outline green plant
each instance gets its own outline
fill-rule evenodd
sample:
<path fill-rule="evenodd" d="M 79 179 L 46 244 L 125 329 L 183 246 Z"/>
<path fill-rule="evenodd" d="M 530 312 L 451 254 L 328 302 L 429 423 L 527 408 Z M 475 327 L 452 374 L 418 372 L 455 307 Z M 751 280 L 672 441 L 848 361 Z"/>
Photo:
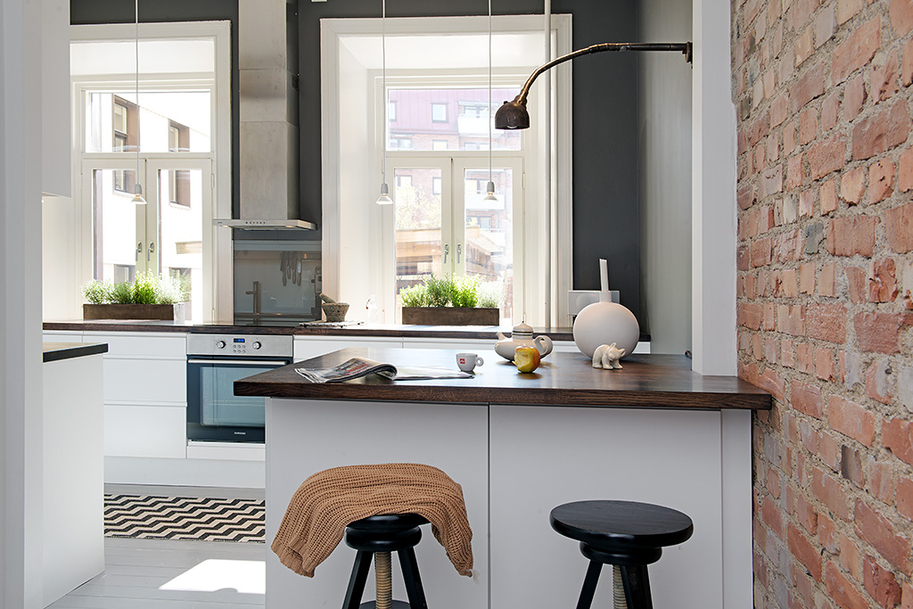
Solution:
<path fill-rule="evenodd" d="M 92 304 L 102 304 L 111 301 L 111 296 L 113 288 L 112 282 L 108 281 L 103 281 L 93 280 L 83 286 L 82 291 L 85 300 Z"/>
<path fill-rule="evenodd" d="M 400 290 L 400 294 L 403 306 L 410 307 L 422 307 L 427 306 L 428 301 L 426 288 L 424 284 L 416 284 L 411 286 L 405 287 Z"/>
<path fill-rule="evenodd" d="M 468 276 L 464 275 L 450 278 L 451 284 L 452 303 L 454 307 L 471 308 L 478 306 L 478 294 L 479 280 L 478 276 Z"/>
<path fill-rule="evenodd" d="M 138 275 L 134 284 L 127 282 L 116 283 L 94 280 L 83 286 L 82 290 L 85 300 L 91 304 L 173 304 L 186 301 L 190 286 L 177 277 L 160 277 L 150 272 Z"/>
<path fill-rule="evenodd" d="M 484 282 L 479 286 L 478 291 L 479 300 L 477 306 L 487 308 L 499 308 L 503 299 L 504 291 L 502 282 L 498 281 Z"/>
<path fill-rule="evenodd" d="M 435 307 L 445 307 L 452 301 L 453 291 L 453 284 L 452 279 L 448 276 L 437 278 L 432 275 L 425 278 L 425 286 L 427 294 L 428 306 Z"/>

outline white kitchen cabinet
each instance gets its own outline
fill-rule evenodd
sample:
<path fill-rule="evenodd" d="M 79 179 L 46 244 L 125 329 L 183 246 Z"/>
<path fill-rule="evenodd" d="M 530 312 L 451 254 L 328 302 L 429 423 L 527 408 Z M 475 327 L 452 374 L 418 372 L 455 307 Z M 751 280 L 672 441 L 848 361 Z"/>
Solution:
<path fill-rule="evenodd" d="M 399 348 L 403 347 L 403 339 L 398 337 L 342 336 L 295 336 L 293 346 L 293 357 L 295 362 L 327 354 L 340 349 L 351 347 L 384 348 L 388 347 Z"/>
<path fill-rule="evenodd" d="M 403 338 L 403 347 L 407 348 L 422 349 L 446 349 L 450 350 L 454 349 L 462 351 L 475 352 L 493 350 L 496 340 L 480 339 L 437 338 L 411 337 Z"/>
<path fill-rule="evenodd" d="M 182 458 L 186 457 L 186 408 L 181 406 L 150 405 L 106 403 L 104 409 L 104 455 L 108 457 Z"/>

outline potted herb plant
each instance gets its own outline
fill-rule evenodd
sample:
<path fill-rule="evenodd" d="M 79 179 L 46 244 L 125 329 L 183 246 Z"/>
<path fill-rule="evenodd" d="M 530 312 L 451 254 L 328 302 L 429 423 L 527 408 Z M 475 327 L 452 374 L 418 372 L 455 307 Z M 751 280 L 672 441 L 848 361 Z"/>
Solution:
<path fill-rule="evenodd" d="M 122 319 L 173 320 L 182 322 L 186 319 L 185 311 L 186 289 L 177 277 L 164 277 L 149 273 L 138 274 L 134 283 L 125 282 L 117 283 L 94 280 L 83 286 L 83 295 L 87 303 L 83 305 L 83 319 Z"/>
<path fill-rule="evenodd" d="M 423 283 L 403 288 L 400 292 L 402 303 L 402 323 L 420 325 L 466 325 L 497 326 L 499 323 L 500 283 L 481 284 L 478 277 L 460 276 L 445 276 L 441 278 L 428 276 Z"/>

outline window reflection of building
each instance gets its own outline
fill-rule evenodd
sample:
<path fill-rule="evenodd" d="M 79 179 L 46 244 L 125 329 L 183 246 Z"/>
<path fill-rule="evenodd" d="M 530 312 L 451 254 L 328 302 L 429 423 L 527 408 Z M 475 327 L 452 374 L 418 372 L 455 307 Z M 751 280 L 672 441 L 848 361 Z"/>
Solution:
<path fill-rule="evenodd" d="M 190 207 L 190 172 L 186 170 L 171 170 L 168 175 L 169 185 L 169 201 L 173 204 Z M 170 119 L 169 124 L 169 137 L 168 142 L 169 152 L 186 152 L 190 150 L 190 128 L 180 124 Z"/>
<path fill-rule="evenodd" d="M 113 134 L 112 151 L 117 152 L 135 151 L 139 143 L 139 133 L 138 106 L 118 96 L 113 96 Z M 132 194 L 136 183 L 135 171 L 122 170 L 114 172 L 114 186 L 115 190 Z"/>

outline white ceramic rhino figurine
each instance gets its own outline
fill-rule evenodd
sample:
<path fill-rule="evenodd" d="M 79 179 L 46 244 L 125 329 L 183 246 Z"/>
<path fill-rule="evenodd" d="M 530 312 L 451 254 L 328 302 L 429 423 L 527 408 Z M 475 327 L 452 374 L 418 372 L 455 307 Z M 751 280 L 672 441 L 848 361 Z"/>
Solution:
<path fill-rule="evenodd" d="M 610 345 L 602 344 L 595 351 L 592 360 L 592 365 L 595 368 L 610 369 L 621 369 L 622 367 L 618 360 L 625 355 L 626 350 L 622 348 L 620 350 L 614 342 Z"/>

